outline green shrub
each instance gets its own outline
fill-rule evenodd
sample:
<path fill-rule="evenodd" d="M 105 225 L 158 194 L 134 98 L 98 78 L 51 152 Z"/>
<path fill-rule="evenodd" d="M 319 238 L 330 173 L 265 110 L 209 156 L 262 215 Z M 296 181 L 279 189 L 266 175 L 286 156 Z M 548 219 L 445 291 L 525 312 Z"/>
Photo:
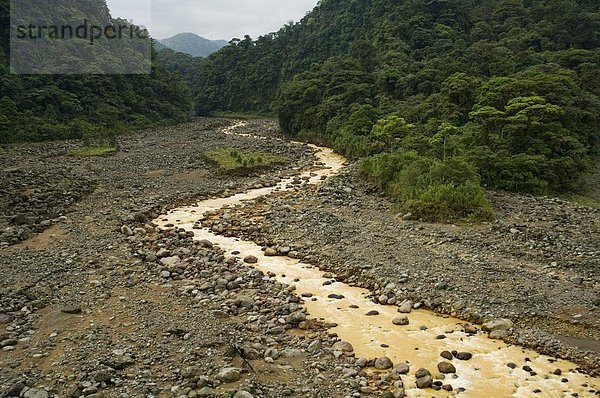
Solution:
<path fill-rule="evenodd" d="M 420 159 L 417 153 L 412 151 L 398 151 L 377 155 L 363 159 L 360 163 L 361 171 L 373 182 L 377 183 L 381 188 L 385 189 L 390 182 L 394 179 L 397 173 Z"/>
<path fill-rule="evenodd" d="M 306 142 L 321 146 L 326 146 L 330 144 L 330 138 L 324 134 L 309 130 L 306 129 L 299 132 L 297 136 L 298 140 L 303 141 L 301 142 Z"/>
<path fill-rule="evenodd" d="M 346 132 L 342 132 L 335 140 L 332 147 L 338 152 L 352 159 L 357 159 L 363 157 L 372 155 L 382 151 L 382 144 L 373 141 L 367 136 L 356 135 Z"/>
<path fill-rule="evenodd" d="M 471 156 L 477 164 L 479 170 L 482 170 L 482 180 L 484 184 L 508 191 L 519 192 L 526 192 L 541 195 L 546 194 L 550 192 L 550 187 L 548 181 L 540 177 L 549 171 L 545 157 L 538 155 L 521 154 L 512 156 L 502 152 L 494 154 L 487 151 L 479 151 Z"/>
<path fill-rule="evenodd" d="M 420 156 L 415 152 L 396 151 L 363 159 L 360 164 L 362 174 L 380 186 L 392 200 L 398 203 L 401 209 L 406 212 L 412 213 L 414 217 L 433 222 L 462 220 L 473 221 L 486 221 L 494 218 L 494 213 L 479 182 L 475 167 L 464 158 L 452 157 L 441 160 L 435 158 Z"/>
<path fill-rule="evenodd" d="M 440 183 L 430 185 L 421 191 L 415 192 L 414 199 L 409 199 L 404 203 L 403 208 L 408 212 L 412 213 L 414 217 L 428 221 L 452 221 L 457 220 L 480 221 L 488 221 L 494 219 L 494 213 L 490 205 L 485 196 L 483 189 L 477 184 L 473 182 L 466 182 L 468 183 L 457 185 L 453 183 L 439 184 Z M 394 190 L 394 183 L 390 189 Z"/>

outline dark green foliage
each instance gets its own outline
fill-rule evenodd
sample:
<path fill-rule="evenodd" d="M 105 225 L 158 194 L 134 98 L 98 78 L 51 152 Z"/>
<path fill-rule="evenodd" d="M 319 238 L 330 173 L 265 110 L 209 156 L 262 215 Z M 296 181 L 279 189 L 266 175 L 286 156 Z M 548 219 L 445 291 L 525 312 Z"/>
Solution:
<path fill-rule="evenodd" d="M 429 221 L 436 221 L 443 220 L 447 221 L 465 219 L 473 221 L 485 221 L 493 219 L 494 215 L 490 205 L 485 197 L 483 189 L 479 186 L 479 178 L 474 167 L 464 158 L 453 157 L 443 160 L 418 155 L 415 151 L 399 151 L 381 154 L 361 160 L 361 171 L 368 178 L 379 185 L 388 195 L 398 202 L 404 211 L 411 213 L 414 217 Z"/>
<path fill-rule="evenodd" d="M 581 0 L 455 0 L 451 1 L 341 0 L 324 0 L 299 23 L 287 25 L 278 32 L 252 41 L 248 38 L 234 41 L 202 64 L 193 85 L 198 108 L 204 115 L 216 111 L 277 111 L 283 128 L 290 134 L 330 145 L 353 159 L 381 153 L 405 155 L 411 151 L 431 162 L 452 162 L 454 157 L 475 166 L 478 179 L 458 186 L 469 189 L 480 182 L 485 186 L 540 194 L 571 190 L 580 175 L 588 170 L 600 143 L 600 3 Z M 429 198 L 453 200 L 447 189 L 425 195 Z M 405 180 L 401 190 L 386 188 L 389 193 L 407 201 Z M 392 170 L 394 164 L 377 158 Z"/>
<path fill-rule="evenodd" d="M 117 133 L 125 130 L 188 120 L 192 107 L 187 87 L 179 74 L 168 72 L 160 62 L 154 62 L 151 75 L 10 75 L 8 67 L 8 11 L 8 0 L 0 0 L 1 22 L 2 31 L 0 55 L 0 143 L 76 138 L 84 138 L 90 145 L 101 146 L 113 143 Z M 86 4 L 86 15 L 104 19 L 108 12 L 104 0 L 98 0 Z M 79 9 L 69 2 L 73 14 L 77 14 Z"/>

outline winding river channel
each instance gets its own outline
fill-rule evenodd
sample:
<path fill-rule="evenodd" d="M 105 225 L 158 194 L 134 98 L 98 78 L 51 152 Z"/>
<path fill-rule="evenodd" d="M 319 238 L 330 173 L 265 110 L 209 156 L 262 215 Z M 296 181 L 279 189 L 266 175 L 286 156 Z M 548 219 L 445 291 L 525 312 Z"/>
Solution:
<path fill-rule="evenodd" d="M 395 363 L 408 362 L 412 368 L 410 374 L 403 377 L 408 397 L 442 397 L 451 396 L 449 392 L 417 389 L 414 372 L 421 367 L 434 371 L 444 359 L 439 356 L 443 350 L 473 353 L 472 359 L 465 361 L 455 359 L 451 362 L 456 368 L 456 375 L 447 375 L 444 384 L 451 384 L 455 389 L 464 388 L 463 397 L 585 397 L 598 396 L 589 391 L 600 390 L 600 379 L 576 372 L 577 365 L 571 362 L 557 359 L 489 338 L 484 332 L 469 336 L 462 330 L 466 322 L 449 317 L 444 317 L 427 310 L 415 310 L 407 315 L 410 322 L 408 326 L 396 326 L 391 321 L 398 316 L 397 307 L 375 304 L 370 298 L 367 290 L 337 282 L 315 267 L 287 257 L 266 257 L 260 246 L 252 242 L 216 235 L 199 224 L 205 213 L 227 207 L 233 207 L 247 201 L 291 188 L 293 179 L 289 178 L 272 187 L 254 189 L 232 196 L 205 200 L 194 205 L 175 209 L 156 219 L 154 223 L 166 229 L 169 224 L 195 233 L 195 239 L 206 239 L 218 245 L 228 253 L 239 252 L 238 257 L 256 256 L 259 260 L 255 267 L 265 272 L 274 272 L 281 283 L 295 285 L 298 293 L 312 293 L 312 300 L 306 300 L 304 305 L 310 317 L 337 324 L 332 330 L 343 340 L 353 344 L 356 357 L 372 358 L 387 356 Z M 343 169 L 347 160 L 327 148 L 311 146 L 317 159 L 315 168 L 299 176 L 307 178 L 309 184 L 320 184 L 327 178 L 335 175 Z M 224 134 L 233 134 L 244 123 L 239 123 L 224 130 Z M 345 296 L 342 300 L 327 298 L 332 294 Z M 368 311 L 379 311 L 379 316 L 367 316 Z M 515 369 L 508 367 L 509 362 L 517 365 Z M 445 340 L 436 338 L 445 334 Z M 534 372 L 524 369 L 528 365 Z M 325 280 L 333 283 L 324 285 Z"/>

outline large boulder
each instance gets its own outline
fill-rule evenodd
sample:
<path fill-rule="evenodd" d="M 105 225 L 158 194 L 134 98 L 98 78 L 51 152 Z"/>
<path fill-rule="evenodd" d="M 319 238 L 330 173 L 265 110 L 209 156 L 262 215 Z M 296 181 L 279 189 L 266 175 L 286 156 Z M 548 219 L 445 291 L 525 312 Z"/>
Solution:
<path fill-rule="evenodd" d="M 334 351 L 349 352 L 353 352 L 354 350 L 353 346 L 348 342 L 343 341 L 339 341 L 334 344 L 332 348 Z"/>
<path fill-rule="evenodd" d="M 507 331 L 513 328 L 513 322 L 508 319 L 504 319 L 503 318 L 499 319 L 496 319 L 489 322 L 487 322 L 482 325 L 482 329 L 487 332 L 500 331 L 502 330 Z"/>
<path fill-rule="evenodd" d="M 379 370 L 385 370 L 390 369 L 393 367 L 393 363 L 391 359 L 387 357 L 380 357 L 375 360 L 374 367 Z"/>
<path fill-rule="evenodd" d="M 399 326 L 404 326 L 409 325 L 410 322 L 408 317 L 406 315 L 402 314 L 394 318 L 392 321 L 393 324 Z"/>
<path fill-rule="evenodd" d="M 446 362 L 440 362 L 438 365 L 438 370 L 443 374 L 447 374 L 456 373 L 456 369 L 455 366 L 450 363 Z"/>
<path fill-rule="evenodd" d="M 32 389 L 27 390 L 23 395 L 24 398 L 49 398 L 49 394 L 46 390 L 34 388 L 30 388 Z"/>
<path fill-rule="evenodd" d="M 222 369 L 217 375 L 216 378 L 223 383 L 231 383 L 239 381 L 241 377 L 241 369 L 232 367 Z"/>

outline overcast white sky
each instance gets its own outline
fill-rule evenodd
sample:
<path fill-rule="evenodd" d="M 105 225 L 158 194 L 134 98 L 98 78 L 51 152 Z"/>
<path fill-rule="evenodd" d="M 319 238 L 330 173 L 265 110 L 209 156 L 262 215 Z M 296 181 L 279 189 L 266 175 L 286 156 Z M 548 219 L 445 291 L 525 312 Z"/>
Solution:
<path fill-rule="evenodd" d="M 222 39 L 229 40 L 234 37 L 242 38 L 246 33 L 255 38 L 263 34 L 276 31 L 289 21 L 298 21 L 310 10 L 316 6 L 318 0 L 162 0 L 107 0 L 112 16 L 129 19 L 133 19 L 134 23 L 148 27 L 153 37 L 159 39 L 166 38 L 178 33 L 187 32 L 192 32 L 209 39 Z"/>

